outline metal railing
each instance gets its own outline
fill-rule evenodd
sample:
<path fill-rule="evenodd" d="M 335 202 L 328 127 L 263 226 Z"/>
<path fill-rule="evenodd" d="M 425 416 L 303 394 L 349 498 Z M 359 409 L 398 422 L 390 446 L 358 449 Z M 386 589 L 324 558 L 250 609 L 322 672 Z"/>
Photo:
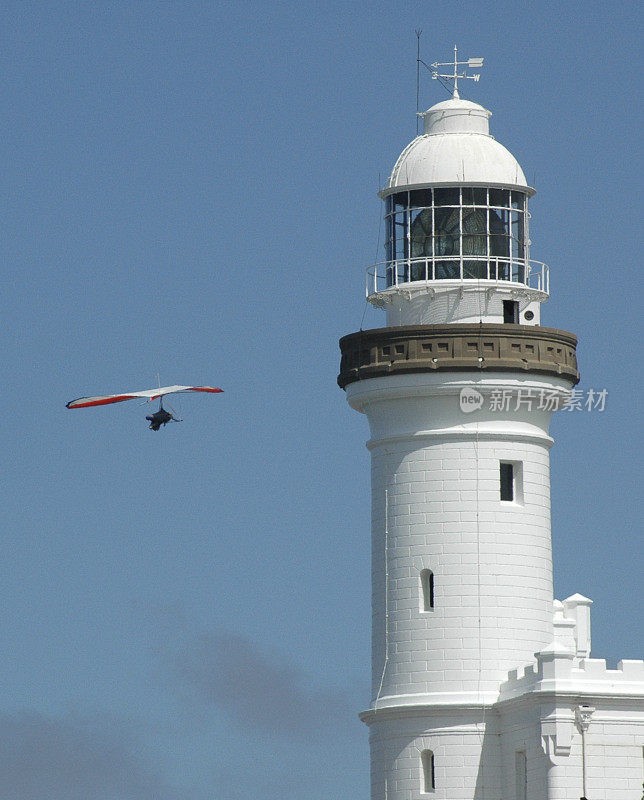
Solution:
<path fill-rule="evenodd" d="M 475 284 L 481 280 L 516 284 L 549 294 L 549 268 L 544 262 L 495 257 L 483 258 L 479 256 L 437 256 L 433 257 L 411 258 L 380 262 L 368 268 L 366 274 L 366 293 L 367 297 L 394 287 L 404 286 L 409 289 L 410 284 L 421 282 L 425 283 L 444 280 L 463 281 L 468 285 Z"/>

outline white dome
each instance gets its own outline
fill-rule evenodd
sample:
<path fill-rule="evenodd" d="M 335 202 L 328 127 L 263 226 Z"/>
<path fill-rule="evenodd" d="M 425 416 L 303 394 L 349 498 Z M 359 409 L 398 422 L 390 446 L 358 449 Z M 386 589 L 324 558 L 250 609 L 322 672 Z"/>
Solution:
<path fill-rule="evenodd" d="M 490 135 L 488 120 L 492 113 L 474 102 L 457 99 L 451 99 L 435 105 L 422 115 L 424 119 L 424 134 L 416 138 L 407 146 L 398 159 L 382 195 L 390 194 L 391 190 L 407 188 L 412 186 L 447 185 L 480 185 L 519 188 L 531 195 L 535 192 L 528 186 L 525 176 L 518 162 L 510 152 Z"/>

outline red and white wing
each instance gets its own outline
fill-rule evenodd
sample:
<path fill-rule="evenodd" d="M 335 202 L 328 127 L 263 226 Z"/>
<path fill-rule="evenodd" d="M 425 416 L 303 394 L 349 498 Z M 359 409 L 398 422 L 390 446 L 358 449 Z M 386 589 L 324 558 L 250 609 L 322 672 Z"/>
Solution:
<path fill-rule="evenodd" d="M 201 386 L 187 386 L 173 385 L 175 386 L 163 387 L 154 389 L 135 392 L 110 395 L 83 397 L 70 401 L 65 406 L 70 409 L 89 407 L 111 404 L 138 398 L 143 398 L 150 401 L 169 394 L 193 392 L 220 393 L 224 390 L 215 387 Z"/>

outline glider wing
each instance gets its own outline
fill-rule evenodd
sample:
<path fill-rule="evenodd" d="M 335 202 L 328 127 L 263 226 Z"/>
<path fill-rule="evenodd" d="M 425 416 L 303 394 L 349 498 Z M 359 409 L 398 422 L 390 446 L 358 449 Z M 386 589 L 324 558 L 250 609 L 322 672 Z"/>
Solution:
<path fill-rule="evenodd" d="M 221 393 L 223 390 L 214 387 L 202 386 L 187 386 L 173 385 L 175 386 L 162 387 L 154 389 L 135 392 L 110 395 L 84 397 L 78 398 L 67 403 L 66 407 L 70 409 L 89 407 L 111 404 L 138 398 L 143 398 L 150 401 L 169 394 L 193 392 Z"/>

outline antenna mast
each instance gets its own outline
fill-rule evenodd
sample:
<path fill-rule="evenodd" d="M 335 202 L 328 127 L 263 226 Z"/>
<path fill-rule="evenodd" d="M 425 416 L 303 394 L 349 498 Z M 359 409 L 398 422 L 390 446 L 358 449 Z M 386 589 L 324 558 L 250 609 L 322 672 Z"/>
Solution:
<path fill-rule="evenodd" d="M 416 61 L 417 65 L 416 74 L 416 134 L 418 137 L 419 131 L 419 123 L 420 119 L 419 114 L 419 105 L 420 75 L 420 66 L 421 62 L 420 57 L 420 38 L 422 33 L 422 29 L 416 29 L 417 43 L 417 57 Z"/>

